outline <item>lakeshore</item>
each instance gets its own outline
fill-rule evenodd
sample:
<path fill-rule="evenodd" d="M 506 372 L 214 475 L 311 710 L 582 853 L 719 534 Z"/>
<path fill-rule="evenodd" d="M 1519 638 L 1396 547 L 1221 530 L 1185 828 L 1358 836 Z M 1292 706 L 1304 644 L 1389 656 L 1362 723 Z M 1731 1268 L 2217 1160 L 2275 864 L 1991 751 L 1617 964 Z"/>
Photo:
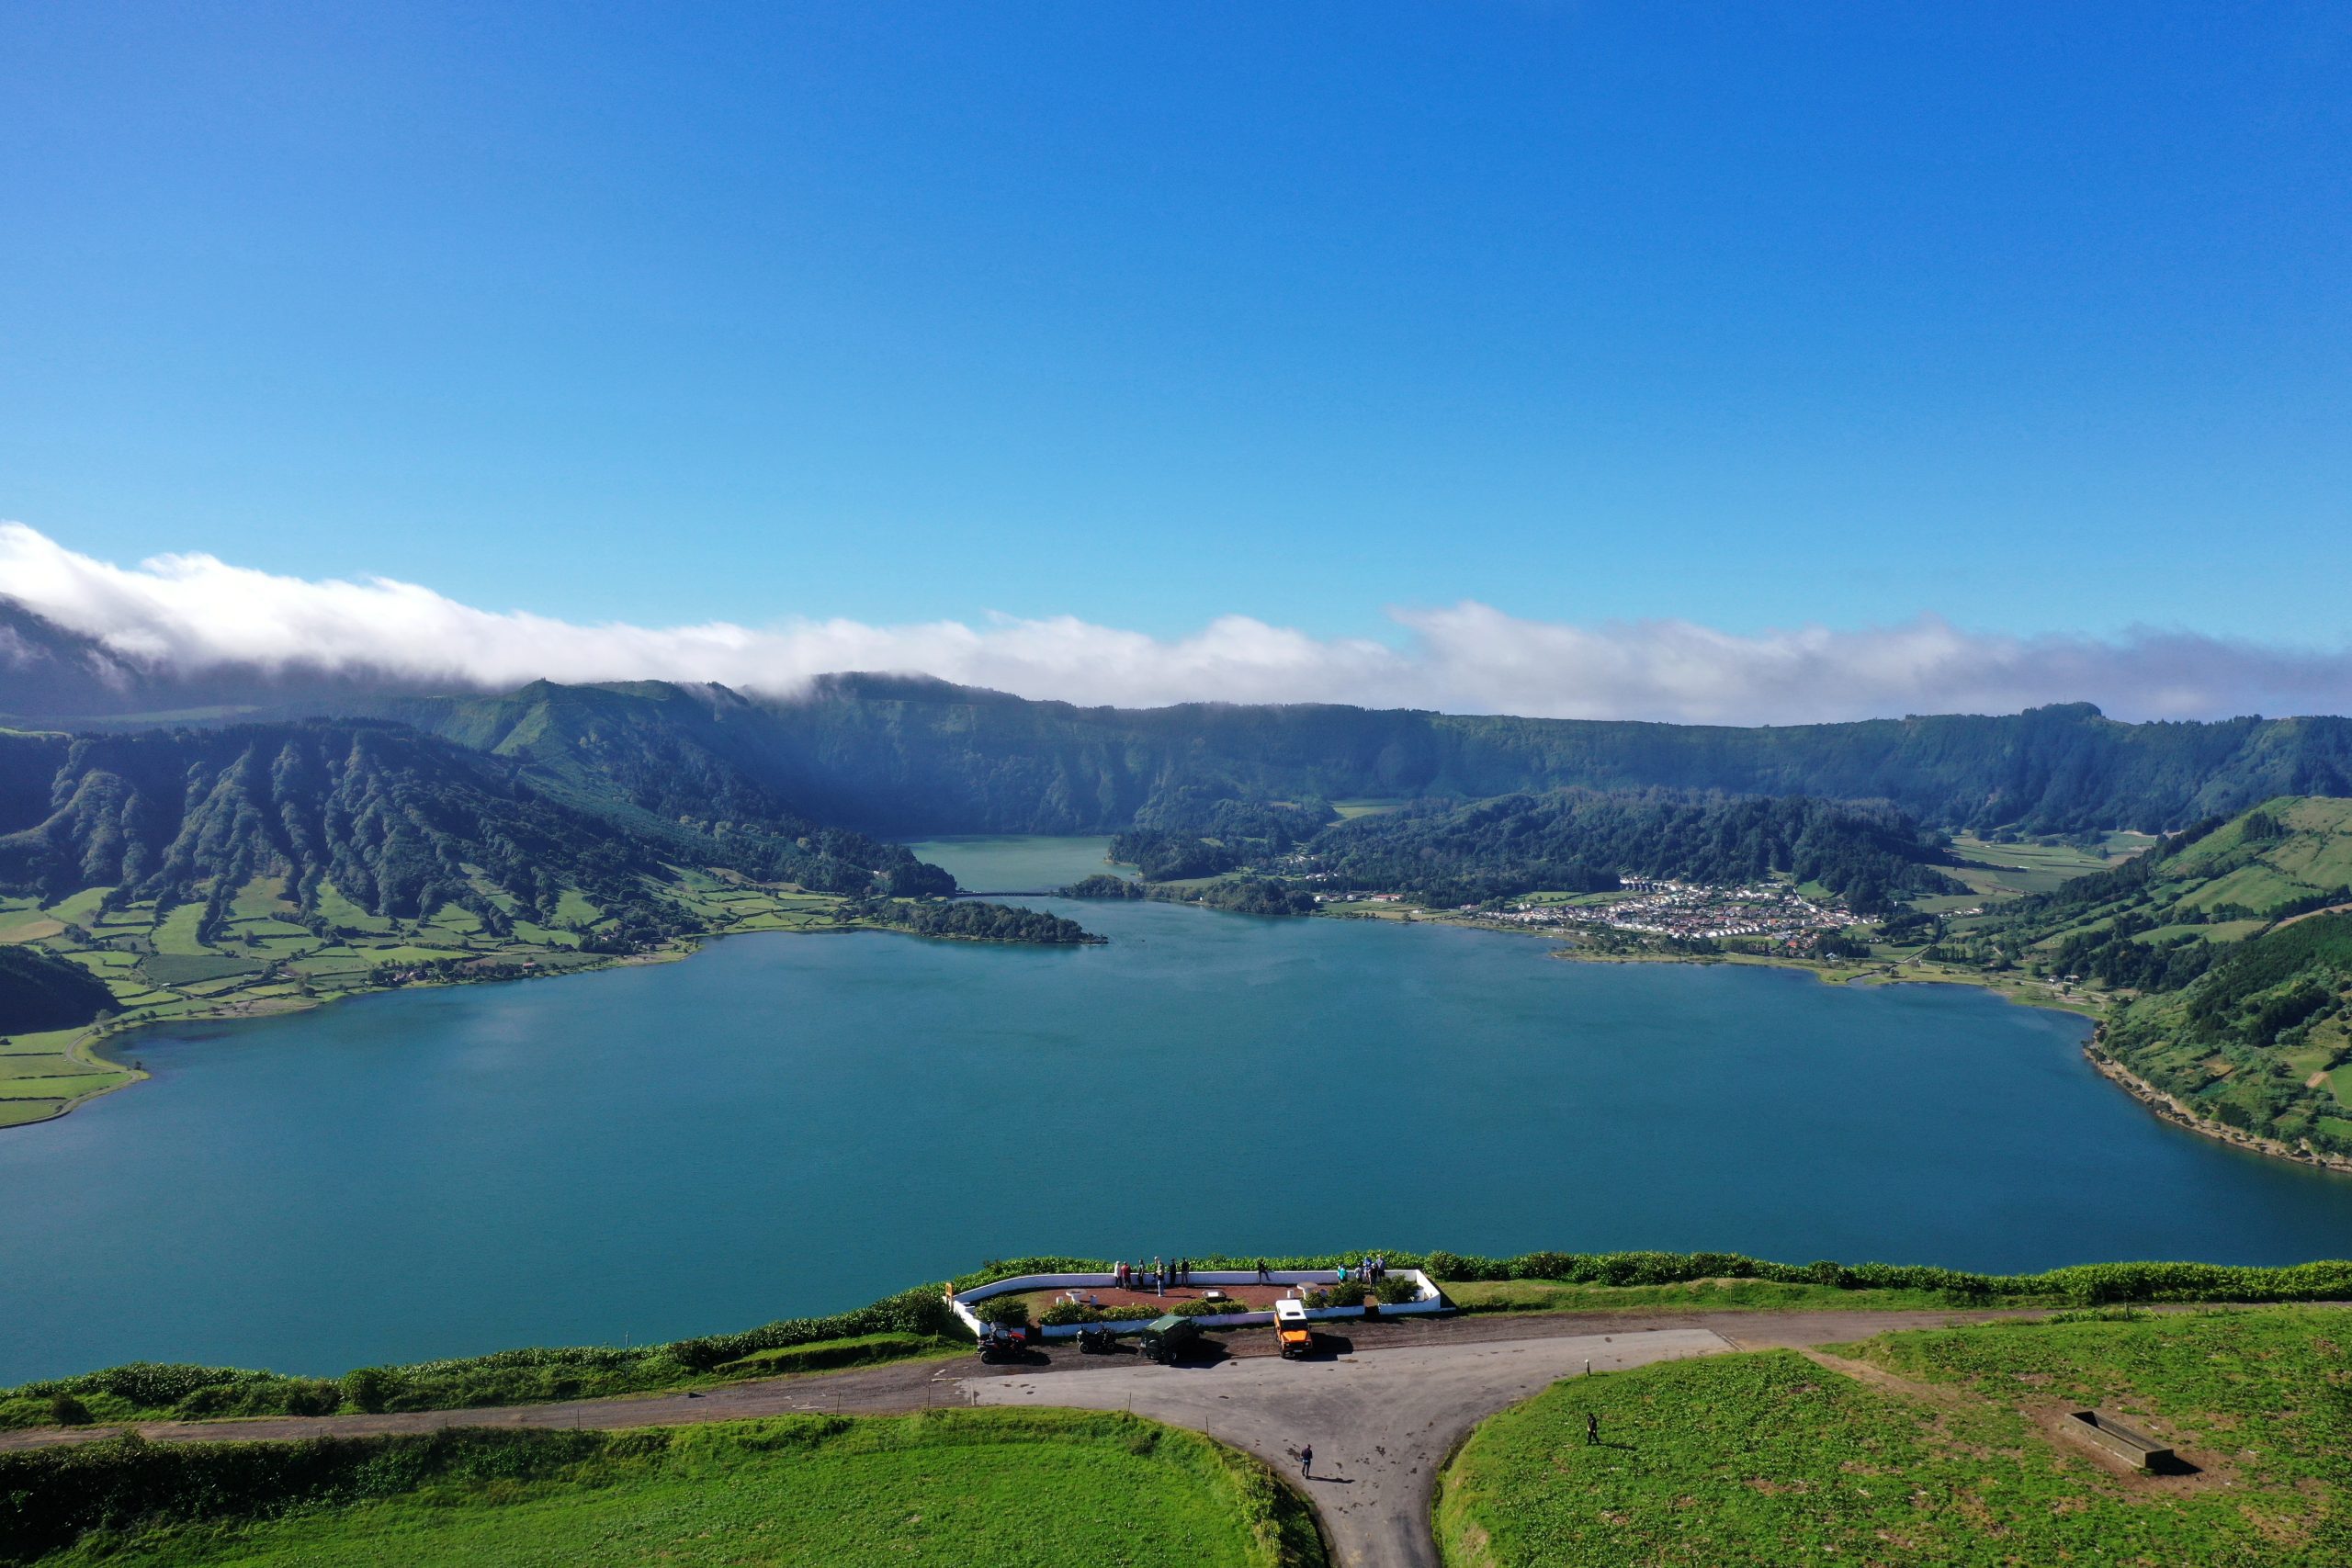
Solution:
<path fill-rule="evenodd" d="M 2166 1122 L 2241 1150 L 2352 1176 L 2352 1159 L 2293 1145 L 2223 1123 L 2211 1117 L 2195 1115 L 2176 1098 L 2147 1083 L 2104 1051 L 2097 1032 L 2084 1046 L 2085 1056 L 2100 1074 L 2140 1102 Z"/>
<path fill-rule="evenodd" d="M 1074 1252 L 1187 1251 L 1202 1237 L 1278 1255 L 1339 1233 L 1509 1254 L 1532 1245 L 1719 1248 L 1770 1257 L 1939 1259 L 2008 1270 L 2104 1254 L 2271 1262 L 2342 1253 L 2352 1232 L 2352 1185 L 2331 1174 L 2244 1155 L 2154 1122 L 2082 1060 L 2086 1020 L 1958 986 L 1834 986 L 1761 964 L 1558 964 L 1541 946 L 1440 923 L 1256 919 L 1147 900 L 1080 907 L 1045 899 L 1114 938 L 1101 949 L 869 941 L 707 942 L 693 962 L 612 965 L 547 986 L 415 986 L 272 1019 L 158 1026 L 136 1048 L 156 1081 L 0 1139 L 0 1173 L 17 1216 L 0 1241 L 0 1378 L 132 1358 L 276 1364 L 308 1372 L 520 1345 L 672 1337 L 868 1300 L 922 1273 L 1042 1243 Z M 1167 1151 L 1160 1181 L 1114 1181 L 1144 1150 Z M 1316 1150 L 1293 1182 L 1256 1175 Z M 1017 1196 L 975 1209 L 974 1190 Z"/>

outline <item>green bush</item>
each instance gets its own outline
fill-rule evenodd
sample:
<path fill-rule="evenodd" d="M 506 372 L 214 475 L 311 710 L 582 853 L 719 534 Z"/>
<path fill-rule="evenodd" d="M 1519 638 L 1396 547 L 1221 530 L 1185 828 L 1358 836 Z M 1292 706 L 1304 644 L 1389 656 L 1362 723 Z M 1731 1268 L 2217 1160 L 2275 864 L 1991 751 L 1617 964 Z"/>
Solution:
<path fill-rule="evenodd" d="M 1006 1295 L 983 1300 L 973 1308 L 974 1314 L 981 1322 L 997 1326 L 1020 1327 L 1030 1325 L 1032 1314 L 1028 1301 L 1018 1295 Z"/>
<path fill-rule="evenodd" d="M 75 1395 L 66 1393 L 60 1393 L 51 1396 L 47 1404 L 46 1414 L 50 1423 L 59 1426 L 75 1426 L 89 1424 L 93 1417 L 87 1406 Z"/>
<path fill-rule="evenodd" d="M 214 1418 L 236 1414 L 241 1399 L 241 1391 L 233 1384 L 209 1384 L 194 1391 L 174 1406 L 174 1414 L 192 1419 Z"/>
<path fill-rule="evenodd" d="M 681 1364 L 701 1371 L 763 1350 L 882 1332 L 901 1332 L 934 1337 L 960 1337 L 966 1333 L 937 1286 L 921 1286 L 852 1311 L 828 1317 L 784 1320 L 741 1333 L 679 1341 L 662 1348 L 662 1352 Z"/>
<path fill-rule="evenodd" d="M 1396 1305 L 1410 1303 L 1418 1297 L 1419 1284 L 1411 1279 L 1392 1275 L 1378 1280 L 1374 1288 L 1374 1298 L 1383 1305 Z"/>
<path fill-rule="evenodd" d="M 343 1400 L 354 1409 L 365 1413 L 376 1413 L 383 1411 L 394 1387 L 394 1376 L 381 1367 L 361 1367 L 347 1372 L 341 1381 Z"/>
<path fill-rule="evenodd" d="M 1143 1304 L 1090 1307 L 1071 1303 L 1057 1303 L 1043 1313 L 1040 1322 L 1046 1325 L 1059 1325 L 1102 1321 L 1147 1321 L 1161 1314 L 1159 1308 Z"/>

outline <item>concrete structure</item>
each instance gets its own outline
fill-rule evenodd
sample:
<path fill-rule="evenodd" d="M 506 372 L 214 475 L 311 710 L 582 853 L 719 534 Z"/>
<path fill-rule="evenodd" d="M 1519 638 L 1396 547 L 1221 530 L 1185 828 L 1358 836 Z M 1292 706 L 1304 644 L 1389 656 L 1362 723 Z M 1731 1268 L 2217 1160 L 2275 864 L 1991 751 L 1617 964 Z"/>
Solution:
<path fill-rule="evenodd" d="M 2142 1472 L 2153 1471 L 2170 1466 L 2176 1460 L 2174 1449 L 2093 1410 L 2072 1411 L 2065 1427 L 2070 1432 Z"/>
<path fill-rule="evenodd" d="M 1115 1275 L 1103 1271 L 1013 1276 L 948 1295 L 948 1303 L 959 1320 L 977 1336 L 982 1325 L 973 1308 L 980 1302 L 995 1296 L 1045 1290 L 1080 1291 L 1115 1289 Z M 1415 1297 L 1405 1303 L 1367 1307 L 1330 1307 L 1308 1310 L 1307 1316 L 1313 1321 L 1419 1315 L 1445 1310 L 1446 1304 L 1437 1286 L 1419 1269 L 1389 1269 L 1387 1278 L 1406 1280 L 1415 1284 Z M 1267 1284 L 1323 1288 L 1340 1282 L 1339 1270 L 1271 1270 L 1264 1280 L 1252 1269 L 1223 1270 L 1193 1269 L 1188 1277 L 1191 1288 Z M 1269 1309 L 1201 1314 L 1193 1319 L 1204 1329 L 1272 1323 L 1274 1314 Z M 1076 1323 L 1042 1327 L 1042 1334 L 1048 1338 L 1072 1337 L 1090 1324 Z M 1136 1319 L 1104 1319 L 1106 1325 L 1131 1332 L 1140 1325 Z"/>

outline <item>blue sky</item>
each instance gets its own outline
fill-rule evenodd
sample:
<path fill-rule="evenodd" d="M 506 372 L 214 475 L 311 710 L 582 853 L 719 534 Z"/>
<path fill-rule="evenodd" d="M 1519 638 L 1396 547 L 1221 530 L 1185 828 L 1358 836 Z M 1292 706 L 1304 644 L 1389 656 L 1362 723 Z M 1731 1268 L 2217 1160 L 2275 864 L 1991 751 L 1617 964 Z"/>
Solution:
<path fill-rule="evenodd" d="M 1477 602 L 1539 622 L 1684 618 L 1739 635 L 1812 623 L 1853 629 L 1937 614 L 1973 631 L 2109 635 L 2136 625 L 2336 649 L 2352 568 L 2352 8 L 2327 6 L 1362 4 L 1342 6 L 12 6 L 0 18 L 0 513 L 106 561 L 188 550 L 305 579 L 390 574 L 477 605 L 594 622 L 1070 615 L 1169 637 L 1234 613 L 1325 637 L 1398 637 L 1385 607 Z"/>

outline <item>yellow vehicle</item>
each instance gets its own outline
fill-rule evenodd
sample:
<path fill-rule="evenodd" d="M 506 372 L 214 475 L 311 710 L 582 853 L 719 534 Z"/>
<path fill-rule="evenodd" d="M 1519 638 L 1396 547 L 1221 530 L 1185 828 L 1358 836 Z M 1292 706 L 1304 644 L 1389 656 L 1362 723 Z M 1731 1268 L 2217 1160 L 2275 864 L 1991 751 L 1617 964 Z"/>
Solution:
<path fill-rule="evenodd" d="M 1311 1352 L 1313 1341 L 1304 1302 L 1294 1298 L 1285 1298 L 1275 1301 L 1273 1308 L 1275 1327 L 1280 1353 L 1284 1359 L 1293 1359 Z"/>

